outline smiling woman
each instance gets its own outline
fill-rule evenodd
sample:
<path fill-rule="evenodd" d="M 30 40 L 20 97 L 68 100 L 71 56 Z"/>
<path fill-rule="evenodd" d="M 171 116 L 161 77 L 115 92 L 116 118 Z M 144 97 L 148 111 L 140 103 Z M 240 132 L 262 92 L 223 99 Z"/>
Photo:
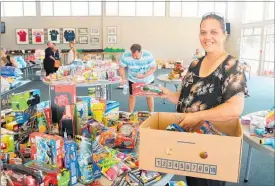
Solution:
<path fill-rule="evenodd" d="M 180 124 L 184 130 L 191 131 L 203 121 L 226 121 L 240 116 L 243 110 L 244 104 L 244 96 L 246 93 L 246 80 L 243 68 L 242 67 L 238 60 L 225 52 L 224 44 L 226 37 L 225 23 L 223 17 L 220 16 L 214 13 L 204 15 L 200 24 L 200 42 L 207 54 L 207 55 L 193 61 L 189 67 L 188 71 L 182 82 L 182 89 L 178 92 L 175 93 L 163 87 L 161 89 L 166 98 L 177 105 L 177 111 L 184 114 L 181 115 L 182 121 Z M 187 177 L 187 186 L 224 186 L 226 182 L 196 178 Z"/>

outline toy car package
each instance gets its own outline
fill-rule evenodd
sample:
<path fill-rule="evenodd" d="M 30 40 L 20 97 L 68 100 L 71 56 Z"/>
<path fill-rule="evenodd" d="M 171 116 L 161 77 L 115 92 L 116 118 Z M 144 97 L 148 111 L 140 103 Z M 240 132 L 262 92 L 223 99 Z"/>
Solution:
<path fill-rule="evenodd" d="M 132 91 L 134 96 L 161 96 L 163 92 L 162 91 L 158 86 L 152 84 L 138 83 L 133 83 L 132 86 Z"/>

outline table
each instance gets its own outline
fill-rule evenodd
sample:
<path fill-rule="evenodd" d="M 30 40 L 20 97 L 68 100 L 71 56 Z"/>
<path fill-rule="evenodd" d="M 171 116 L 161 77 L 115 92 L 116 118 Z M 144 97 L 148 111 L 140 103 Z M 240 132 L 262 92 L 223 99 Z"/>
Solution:
<path fill-rule="evenodd" d="M 244 182 L 248 182 L 249 173 L 250 171 L 250 167 L 252 156 L 252 147 L 259 151 L 263 152 L 263 153 L 268 155 L 272 157 L 275 157 L 275 151 L 271 146 L 267 145 L 261 145 L 259 142 L 260 138 L 256 136 L 250 136 L 249 131 L 249 125 L 242 125 L 243 131 L 243 137 L 244 141 L 248 143 L 249 146 L 248 153 L 246 168 Z M 247 115 L 245 115 L 245 117 L 248 116 L 255 114 L 257 114 L 257 112 L 255 112 Z"/>
<path fill-rule="evenodd" d="M 102 80 L 98 80 L 98 81 L 87 83 L 76 83 L 76 87 L 79 88 L 84 87 L 88 87 L 86 88 L 100 85 L 106 85 L 108 87 L 107 90 L 107 97 L 110 101 L 112 98 L 112 85 L 114 84 L 118 84 L 122 81 L 120 80 L 114 81 Z M 71 81 L 62 80 L 60 81 L 56 81 L 51 83 L 44 81 L 43 82 L 44 84 L 51 85 L 55 85 L 67 83 L 71 83 Z"/>
<path fill-rule="evenodd" d="M 33 72 L 33 67 L 36 65 L 34 64 L 30 64 L 32 65 L 28 65 L 25 67 L 19 69 L 22 70 L 23 74 L 24 74 L 24 78 L 27 79 L 29 78 L 29 72 L 32 76 Z"/>
<path fill-rule="evenodd" d="M 161 180 L 149 186 L 163 186 L 169 183 L 170 180 L 172 179 L 174 175 L 168 174 L 166 174 Z M 113 181 L 110 181 L 102 175 L 100 179 L 97 180 L 103 185 L 106 186 L 111 186 L 112 182 Z M 84 186 L 83 184 L 79 183 L 77 183 L 76 186 Z"/>
<path fill-rule="evenodd" d="M 176 89 L 177 92 L 178 90 L 178 85 L 181 85 L 182 81 L 181 79 L 174 79 L 170 80 L 168 77 L 168 74 L 163 74 L 158 76 L 157 75 L 157 79 L 161 82 L 164 83 L 164 87 L 166 87 L 166 84 L 174 84 L 174 85 Z M 163 104 L 165 104 L 165 97 L 163 100 Z"/>

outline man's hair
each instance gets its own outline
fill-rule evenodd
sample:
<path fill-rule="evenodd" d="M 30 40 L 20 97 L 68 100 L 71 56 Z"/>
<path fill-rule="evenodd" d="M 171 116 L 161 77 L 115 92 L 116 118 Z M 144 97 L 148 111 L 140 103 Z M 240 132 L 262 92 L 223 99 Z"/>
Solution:
<path fill-rule="evenodd" d="M 135 53 L 136 51 L 141 52 L 141 48 L 142 50 L 141 45 L 137 44 L 133 44 L 130 49 L 132 53 Z"/>

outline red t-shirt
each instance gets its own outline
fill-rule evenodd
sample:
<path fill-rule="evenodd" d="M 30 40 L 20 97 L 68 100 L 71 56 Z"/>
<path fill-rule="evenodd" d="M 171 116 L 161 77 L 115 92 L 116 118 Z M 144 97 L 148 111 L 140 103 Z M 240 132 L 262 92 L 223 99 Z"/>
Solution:
<path fill-rule="evenodd" d="M 42 39 L 41 38 L 43 34 L 43 32 L 34 32 L 33 34 L 35 37 L 35 42 L 42 42 Z"/>
<path fill-rule="evenodd" d="M 26 37 L 27 33 L 23 30 L 20 31 L 16 33 L 19 35 L 19 41 L 22 42 L 26 42 Z"/>

